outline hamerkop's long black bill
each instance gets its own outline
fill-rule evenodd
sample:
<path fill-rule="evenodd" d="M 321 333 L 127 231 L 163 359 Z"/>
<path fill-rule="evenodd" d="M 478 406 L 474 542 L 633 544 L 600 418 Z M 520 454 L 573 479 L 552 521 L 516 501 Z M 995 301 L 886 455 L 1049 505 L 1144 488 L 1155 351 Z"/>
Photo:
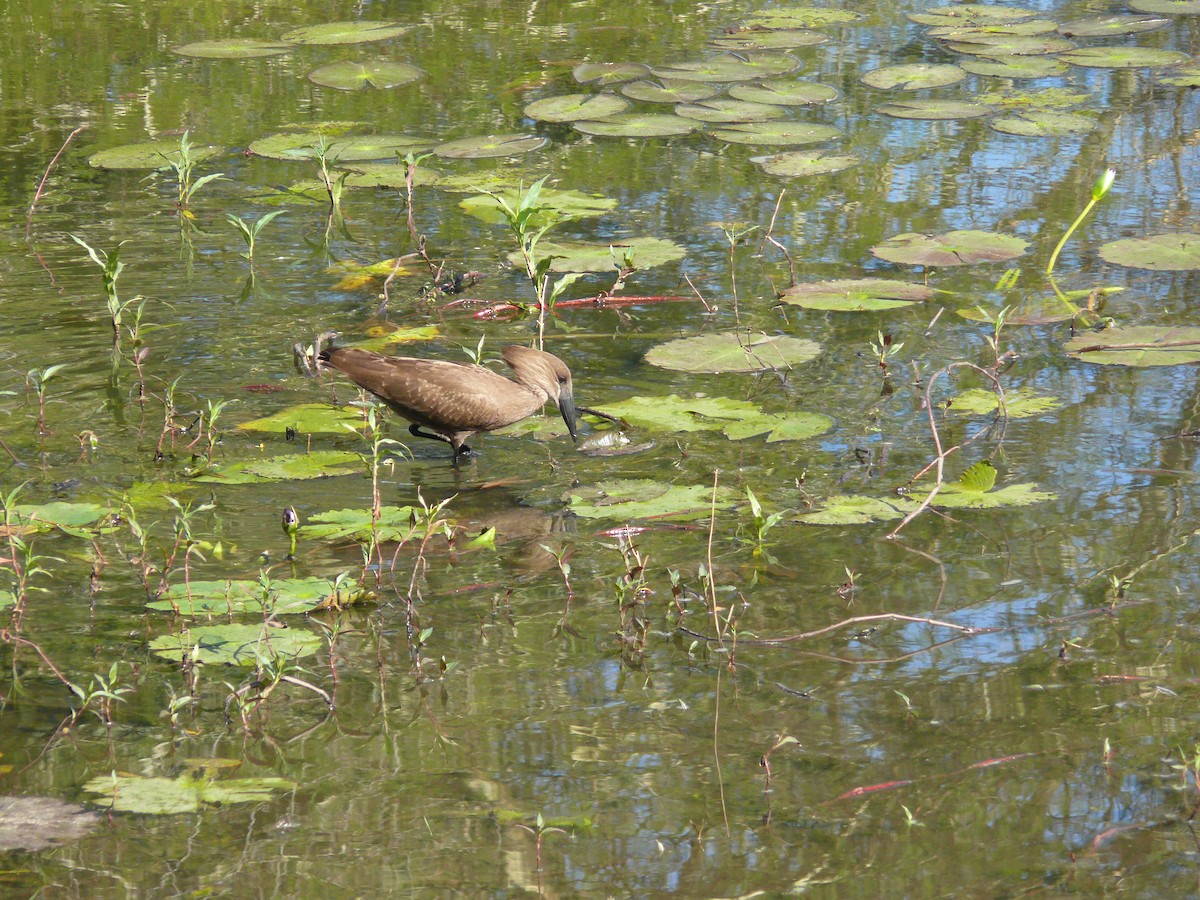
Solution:
<path fill-rule="evenodd" d="M 566 396 L 559 399 L 558 404 L 561 414 L 566 424 L 573 442 L 577 442 L 578 436 L 576 421 L 576 408 L 572 397 Z"/>

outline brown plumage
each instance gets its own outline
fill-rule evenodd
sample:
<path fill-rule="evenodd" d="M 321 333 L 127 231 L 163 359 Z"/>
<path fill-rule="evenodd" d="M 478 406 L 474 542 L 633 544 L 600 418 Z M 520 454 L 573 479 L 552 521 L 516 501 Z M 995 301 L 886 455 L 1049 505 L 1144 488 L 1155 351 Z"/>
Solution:
<path fill-rule="evenodd" d="M 455 463 L 471 450 L 464 442 L 475 433 L 496 430 L 522 420 L 541 410 L 547 402 L 555 402 L 574 441 L 577 435 L 571 373 L 559 358 L 546 352 L 513 345 L 502 349 L 502 358 L 513 371 L 515 381 L 480 366 L 424 358 L 389 357 L 358 348 L 330 348 L 319 351 L 320 363 L 338 370 L 412 423 L 408 431 L 414 436 L 445 441 L 453 447 Z"/>

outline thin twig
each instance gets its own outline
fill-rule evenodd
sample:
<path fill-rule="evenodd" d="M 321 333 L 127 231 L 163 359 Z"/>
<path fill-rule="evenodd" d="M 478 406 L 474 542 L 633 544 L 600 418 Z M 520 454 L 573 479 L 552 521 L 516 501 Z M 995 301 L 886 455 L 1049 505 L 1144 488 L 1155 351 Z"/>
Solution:
<path fill-rule="evenodd" d="M 73 138 L 79 133 L 90 126 L 84 124 L 74 129 L 67 137 L 48 165 L 43 175 L 28 211 L 25 237 L 29 238 L 31 231 L 32 220 L 35 210 L 51 171 Z"/>

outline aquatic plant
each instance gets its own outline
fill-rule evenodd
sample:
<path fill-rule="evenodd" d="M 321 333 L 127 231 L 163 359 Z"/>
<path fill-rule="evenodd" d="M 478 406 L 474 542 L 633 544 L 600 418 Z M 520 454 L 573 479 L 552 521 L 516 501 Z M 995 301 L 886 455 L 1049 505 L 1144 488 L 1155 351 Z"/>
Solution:
<path fill-rule="evenodd" d="M 1092 187 L 1090 199 L 1055 247 L 1046 268 L 1046 276 L 1052 277 L 1057 260 L 1062 249 L 1074 232 L 1095 206 L 1108 192 L 1114 183 L 1117 173 L 1115 169 L 1109 167 L 1097 178 Z"/>
<path fill-rule="evenodd" d="M 186 218 L 194 218 L 189 208 L 194 194 L 207 184 L 223 177 L 223 173 L 212 173 L 193 180 L 194 170 L 200 159 L 192 152 L 194 146 L 189 139 L 189 132 L 185 130 L 181 138 L 177 155 L 160 153 L 160 155 L 176 173 L 178 197 L 177 204 L 181 214 Z"/>
<path fill-rule="evenodd" d="M 248 224 L 245 220 L 232 213 L 227 214 L 227 219 L 240 233 L 247 247 L 247 252 L 241 255 L 250 263 L 252 269 L 254 262 L 255 242 L 260 231 L 275 218 L 282 214 L 285 210 L 275 210 Z"/>
<path fill-rule="evenodd" d="M 71 721 L 74 725 L 89 709 L 97 716 L 107 729 L 111 729 L 113 722 L 113 703 L 125 703 L 124 695 L 132 693 L 134 688 L 119 686 L 117 682 L 119 662 L 113 662 L 107 676 L 98 673 L 91 676 L 90 684 L 85 688 L 75 683 L 69 683 L 68 687 L 80 700 L 80 707 L 71 711 Z"/>
<path fill-rule="evenodd" d="M 119 344 L 121 323 L 124 312 L 130 305 L 143 299 L 139 295 L 122 303 L 117 293 L 117 283 L 125 265 L 120 259 L 120 251 L 125 242 L 121 242 L 112 250 L 107 252 L 103 250 L 93 248 L 81 238 L 73 234 L 69 236 L 87 252 L 90 258 L 101 270 L 106 301 L 114 338 L 114 348 Z"/>

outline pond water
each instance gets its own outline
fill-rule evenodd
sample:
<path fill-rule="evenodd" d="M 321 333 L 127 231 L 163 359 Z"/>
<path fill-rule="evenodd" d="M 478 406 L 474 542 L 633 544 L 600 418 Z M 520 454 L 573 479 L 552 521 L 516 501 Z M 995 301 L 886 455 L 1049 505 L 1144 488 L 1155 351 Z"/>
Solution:
<path fill-rule="evenodd" d="M 1142 0 L 1137 10 L 1086 2 L 930 12 L 936 3 L 866 4 L 835 15 L 769 2 L 123 2 L 7 3 L 0 63 L 3 278 L 0 282 L 0 569 L 0 847 L 5 895 L 464 896 L 1015 895 L 1036 891 L 1173 896 L 1195 893 L 1200 735 L 1195 493 L 1200 396 L 1191 362 L 1198 143 L 1196 0 Z M 482 360 L 497 370 L 502 346 L 538 342 L 535 296 L 502 213 L 459 206 L 486 187 L 513 202 L 543 176 L 542 243 L 580 241 L 599 247 L 599 271 L 564 281 L 543 342 L 572 369 L 576 402 L 626 418 L 625 444 L 594 416 L 575 447 L 552 411 L 510 434 L 479 434 L 464 466 L 381 408 L 377 445 L 327 414 L 361 398 L 344 376 L 301 377 L 291 348 L 327 331 L 401 355 Z M 562 111 L 592 98 L 692 127 L 675 135 L 610 136 Z M 913 297 L 864 311 L 878 285 L 835 288 L 832 302 L 808 301 L 792 284 L 868 278 L 905 282 Z M 351 137 L 393 170 L 385 188 L 341 183 Z M 373 69 L 382 86 L 330 88 L 338 63 L 404 63 L 420 71 Z M 281 41 L 274 56 L 217 59 L 196 41 Z M 165 141 L 143 167 L 112 168 L 94 154 L 146 141 Z M 1128 260 L 1110 243 L 1166 234 L 1174 257 Z M 106 256 L 123 264 L 111 286 L 122 313 L 116 347 L 101 268 Z M 897 236 L 960 231 L 940 257 Z M 190 198 L 171 167 L 183 140 L 195 148 Z M 362 21 L 405 26 L 393 34 L 296 29 Z M 301 524 L 293 560 L 279 517 L 290 506 Z M 1097 201 L 1045 276 L 1057 243 L 1088 202 Z M 487 135 L 498 156 L 444 145 Z M 259 223 L 252 256 L 230 216 Z M 308 608 L 327 595 L 360 600 L 342 611 Z M 896 533 L 936 485 L 940 445 L 943 491 Z M 775 174 L 831 157 L 830 172 Z M 314 148 L 325 142 L 334 207 Z M 679 112 L 667 94 L 708 95 Z M 317 404 L 324 424 L 301 418 L 297 405 Z M 417 164 L 409 201 L 405 153 Z"/>

